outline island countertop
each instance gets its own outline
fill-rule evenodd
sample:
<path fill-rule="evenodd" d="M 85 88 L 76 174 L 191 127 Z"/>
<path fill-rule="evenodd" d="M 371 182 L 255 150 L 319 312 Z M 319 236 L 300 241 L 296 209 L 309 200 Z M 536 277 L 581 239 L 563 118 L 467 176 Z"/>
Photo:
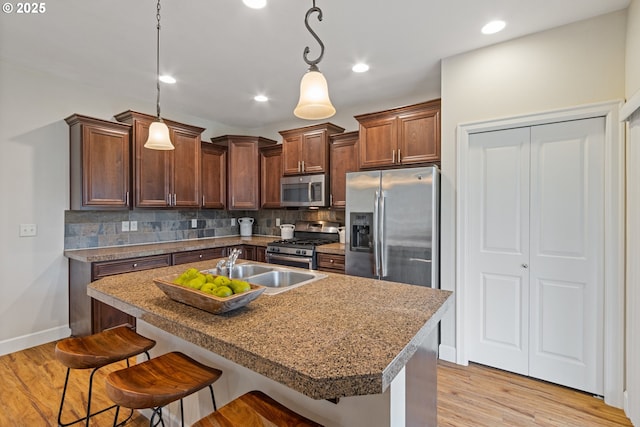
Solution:
<path fill-rule="evenodd" d="M 263 295 L 246 306 L 224 314 L 215 315 L 169 299 L 153 282 L 154 278 L 180 273 L 192 267 L 202 270 L 215 267 L 217 259 L 176 266 L 106 277 L 90 284 L 87 291 L 90 296 L 280 383 L 314 399 L 322 399 L 383 393 L 409 360 L 420 344 L 436 327 L 445 312 L 453 303 L 452 292 L 428 288 L 330 273 L 324 279 L 275 295 Z"/>

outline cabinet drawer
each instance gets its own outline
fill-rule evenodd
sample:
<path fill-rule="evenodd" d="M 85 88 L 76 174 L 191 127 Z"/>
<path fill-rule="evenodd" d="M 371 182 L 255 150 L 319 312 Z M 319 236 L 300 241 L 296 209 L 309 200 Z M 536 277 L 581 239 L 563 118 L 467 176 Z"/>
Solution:
<path fill-rule="evenodd" d="M 200 261 L 207 260 L 224 257 L 225 255 L 225 248 L 212 248 L 201 250 L 176 253 L 172 254 L 173 260 L 173 264 L 176 265 Z"/>
<path fill-rule="evenodd" d="M 344 255 L 317 253 L 317 260 L 318 268 L 320 269 L 324 268 L 334 270 L 344 271 L 345 267 L 345 259 Z"/>
<path fill-rule="evenodd" d="M 94 263 L 92 269 L 93 280 L 112 275 L 144 270 L 162 267 L 166 267 L 171 265 L 171 255 L 169 254 L 137 258 L 132 258 L 123 260 Z"/>

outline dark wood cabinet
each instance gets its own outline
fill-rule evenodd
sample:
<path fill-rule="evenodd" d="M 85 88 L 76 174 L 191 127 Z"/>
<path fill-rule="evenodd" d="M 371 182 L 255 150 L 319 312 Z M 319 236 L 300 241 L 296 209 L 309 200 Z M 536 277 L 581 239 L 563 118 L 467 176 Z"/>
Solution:
<path fill-rule="evenodd" d="M 130 205 L 130 132 L 131 126 L 126 124 L 113 122 L 75 114 L 65 119 L 70 128 L 70 198 L 72 210 L 91 209 L 128 209 Z"/>
<path fill-rule="evenodd" d="M 92 263 L 70 260 L 69 265 L 69 325 L 74 336 L 88 335 L 122 324 L 130 324 L 135 326 L 135 318 L 111 306 L 90 298 L 87 294 L 87 285 L 91 282 L 107 276 L 162 267 L 171 266 L 171 255 L 167 254 L 113 261 L 96 262 Z"/>
<path fill-rule="evenodd" d="M 226 248 L 222 247 L 220 248 L 214 248 L 199 250 L 176 253 L 172 254 L 172 261 L 173 265 L 177 265 L 200 261 L 215 259 L 224 257 L 226 254 Z"/>
<path fill-rule="evenodd" d="M 317 258 L 318 270 L 344 274 L 345 268 L 345 255 L 334 254 L 318 253 Z"/>
<path fill-rule="evenodd" d="M 200 171 L 201 159 L 201 134 L 205 129 L 164 119 L 169 129 L 170 137 L 175 149 L 166 151 L 146 149 L 144 145 L 147 139 L 150 125 L 156 118 L 153 116 L 128 110 L 115 116 L 116 120 L 132 125 L 133 161 L 134 207 L 177 207 L 181 208 L 194 207 L 199 207 L 201 203 L 200 190 L 201 175 Z"/>
<path fill-rule="evenodd" d="M 226 209 L 227 171 L 227 151 L 226 147 L 212 144 L 213 143 L 202 142 L 201 147 L 201 179 L 202 201 L 201 205 L 203 208 L 218 209 Z"/>
<path fill-rule="evenodd" d="M 255 252 L 256 254 L 255 261 L 266 263 L 266 247 L 260 246 L 256 246 L 256 250 Z"/>
<path fill-rule="evenodd" d="M 345 129 L 330 123 L 324 123 L 305 127 L 282 131 L 279 132 L 283 138 L 282 159 L 283 175 L 293 175 L 323 173 L 328 172 L 329 158 L 329 135 L 343 132 Z"/>
<path fill-rule="evenodd" d="M 278 144 L 273 146 L 264 147 L 260 149 L 260 203 L 261 208 L 280 208 L 281 196 L 280 180 L 282 176 L 282 144 Z"/>
<path fill-rule="evenodd" d="M 358 171 L 358 142 L 359 132 L 355 131 L 331 135 L 330 140 L 330 207 L 345 209 L 346 205 L 346 173 Z"/>
<path fill-rule="evenodd" d="M 259 151 L 263 146 L 275 145 L 276 141 L 260 137 L 248 136 L 226 135 L 211 139 L 212 143 L 227 147 L 227 210 L 258 210 L 260 206 L 260 166 Z"/>
<path fill-rule="evenodd" d="M 226 248 L 226 255 L 230 254 L 234 249 L 239 249 L 241 252 L 237 259 L 256 261 L 256 246 L 250 245 L 237 245 L 235 246 L 230 246 Z"/>
<path fill-rule="evenodd" d="M 359 123 L 359 165 L 360 169 L 390 167 L 430 163 L 438 163 L 440 159 L 440 99 L 432 101 L 388 110 L 380 112 L 354 116 Z"/>

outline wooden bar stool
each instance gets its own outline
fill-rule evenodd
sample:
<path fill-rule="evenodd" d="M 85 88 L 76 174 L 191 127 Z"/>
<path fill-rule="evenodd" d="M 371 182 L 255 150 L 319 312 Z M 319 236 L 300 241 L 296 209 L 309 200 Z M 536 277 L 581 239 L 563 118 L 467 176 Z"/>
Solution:
<path fill-rule="evenodd" d="M 235 399 L 224 406 L 217 411 L 212 413 L 193 424 L 192 427 L 322 427 L 322 425 L 300 415 L 276 401 L 261 391 L 251 391 Z"/>
<path fill-rule="evenodd" d="M 99 333 L 83 337 L 73 337 L 61 340 L 56 344 L 55 353 L 57 360 L 67 367 L 65 381 L 58 416 L 58 426 L 66 427 L 84 420 L 87 427 L 91 417 L 114 408 L 116 404 L 91 414 L 92 383 L 94 375 L 98 369 L 115 362 L 126 360 L 129 367 L 129 358 L 144 353 L 149 357 L 148 350 L 155 346 L 156 342 L 140 335 L 127 326 L 120 326 L 115 328 L 106 330 Z M 86 416 L 67 423 L 62 422 L 63 408 L 71 369 L 92 369 L 89 381 Z"/>
<path fill-rule="evenodd" d="M 149 408 L 153 409 L 153 414 L 150 420 L 150 427 L 159 424 L 164 425 L 162 418 L 162 407 L 180 399 L 181 419 L 184 427 L 183 398 L 206 387 L 210 390 L 214 410 L 217 410 L 212 384 L 222 375 L 222 371 L 202 364 L 179 352 L 171 352 L 125 369 L 112 372 L 106 378 L 106 393 L 117 405 L 132 409 L 142 409 Z M 155 417 L 158 416 L 158 421 L 154 424 Z"/>

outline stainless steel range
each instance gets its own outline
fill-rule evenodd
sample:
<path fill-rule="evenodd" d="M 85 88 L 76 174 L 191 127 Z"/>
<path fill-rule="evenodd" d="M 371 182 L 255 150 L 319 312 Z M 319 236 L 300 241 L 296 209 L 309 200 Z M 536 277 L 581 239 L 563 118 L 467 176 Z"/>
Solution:
<path fill-rule="evenodd" d="M 340 224 L 336 222 L 322 221 L 299 221 L 295 222 L 294 237 L 291 239 L 279 240 L 272 242 L 267 245 L 266 261 L 269 263 L 317 270 L 317 265 L 316 246 L 324 244 L 339 242 L 338 228 Z"/>

